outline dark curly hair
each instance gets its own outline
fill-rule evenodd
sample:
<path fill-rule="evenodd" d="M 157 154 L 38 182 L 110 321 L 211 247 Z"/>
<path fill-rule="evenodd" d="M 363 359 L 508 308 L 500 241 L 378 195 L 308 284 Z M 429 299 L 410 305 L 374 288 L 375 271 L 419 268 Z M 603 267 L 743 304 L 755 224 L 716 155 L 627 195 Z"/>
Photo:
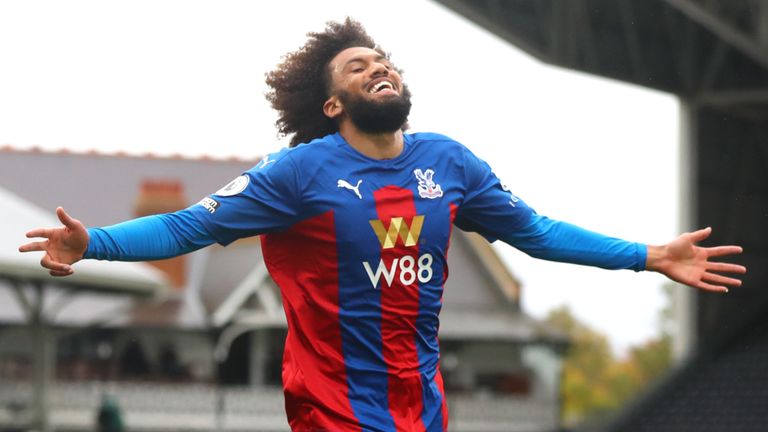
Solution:
<path fill-rule="evenodd" d="M 346 18 L 344 22 L 328 22 L 325 31 L 308 33 L 308 41 L 298 50 L 285 55 L 282 62 L 277 68 L 266 75 L 266 82 L 271 89 L 266 94 L 267 99 L 279 114 L 276 124 L 279 134 L 283 136 L 294 134 L 290 141 L 290 147 L 339 131 L 335 120 L 327 117 L 322 110 L 323 104 L 330 96 L 330 74 L 328 64 L 339 52 L 352 47 L 364 47 L 375 49 L 388 58 L 389 56 L 380 49 L 359 22 Z"/>

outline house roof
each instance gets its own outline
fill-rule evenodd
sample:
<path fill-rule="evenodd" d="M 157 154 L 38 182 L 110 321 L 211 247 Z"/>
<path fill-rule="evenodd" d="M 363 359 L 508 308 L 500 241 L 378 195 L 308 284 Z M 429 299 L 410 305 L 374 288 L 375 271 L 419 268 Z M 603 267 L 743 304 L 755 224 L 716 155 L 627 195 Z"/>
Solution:
<path fill-rule="evenodd" d="M 6 145 L 0 148 L 0 185 L 20 196 L 51 212 L 58 206 L 62 206 L 87 226 L 101 226 L 113 224 L 135 216 L 134 207 L 140 185 L 146 180 L 178 180 L 184 187 L 183 195 L 190 205 L 224 185 L 244 171 L 256 164 L 259 159 L 245 159 L 239 158 L 215 159 L 210 157 L 190 158 L 178 156 L 163 157 L 154 155 L 140 156 L 121 153 L 50 151 L 36 149 L 19 149 Z"/>
<path fill-rule="evenodd" d="M 8 144 L 4 144 L 0 146 L 0 153 L 21 153 L 44 154 L 75 155 L 98 157 L 135 158 L 145 160 L 149 159 L 168 160 L 210 161 L 215 162 L 219 161 L 248 163 L 258 161 L 259 158 L 250 158 L 234 156 L 220 157 L 212 155 L 202 155 L 194 157 L 177 153 L 171 154 L 161 154 L 152 152 L 136 153 L 131 153 L 124 151 L 103 151 L 94 149 L 82 151 L 74 151 L 66 148 L 54 149 L 45 149 L 38 146 L 18 147 Z"/>

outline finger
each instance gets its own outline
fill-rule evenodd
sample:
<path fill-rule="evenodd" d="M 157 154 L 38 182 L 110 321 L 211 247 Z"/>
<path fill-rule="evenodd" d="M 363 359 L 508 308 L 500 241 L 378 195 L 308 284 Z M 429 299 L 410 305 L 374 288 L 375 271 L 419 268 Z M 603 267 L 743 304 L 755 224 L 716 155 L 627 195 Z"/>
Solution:
<path fill-rule="evenodd" d="M 40 263 L 43 267 L 53 271 L 66 272 L 71 271 L 71 266 L 66 264 L 57 262 L 52 259 L 47 253 L 41 260 Z"/>
<path fill-rule="evenodd" d="M 74 270 L 70 268 L 70 270 L 65 272 L 64 271 L 60 271 L 50 270 L 49 273 L 52 276 L 57 277 L 61 277 L 68 276 L 74 273 Z"/>
<path fill-rule="evenodd" d="M 41 237 L 46 238 L 50 238 L 54 230 L 54 228 L 38 228 L 30 231 L 26 233 L 26 237 L 29 238 Z"/>
<path fill-rule="evenodd" d="M 697 243 L 702 241 L 709 237 L 712 231 L 711 227 L 708 227 L 703 229 L 695 231 L 691 233 L 691 237 L 694 243 Z"/>
<path fill-rule="evenodd" d="M 45 251 L 47 247 L 47 241 L 41 241 L 39 242 L 32 242 L 22 245 L 18 248 L 19 252 L 43 251 Z"/>
<path fill-rule="evenodd" d="M 713 292 L 726 293 L 728 292 L 728 288 L 727 288 L 723 286 L 714 285 L 701 281 L 693 286 L 697 288 L 707 291 Z"/>
<path fill-rule="evenodd" d="M 747 270 L 745 266 L 735 264 L 719 262 L 708 262 L 707 270 L 720 272 L 744 274 Z"/>
<path fill-rule="evenodd" d="M 702 280 L 704 280 L 722 285 L 741 286 L 742 282 L 741 280 L 721 275 L 715 273 L 705 272 L 702 276 Z"/>
<path fill-rule="evenodd" d="M 707 253 L 708 257 L 715 257 L 729 255 L 738 254 L 742 253 L 743 249 L 739 246 L 728 245 L 730 246 L 721 246 L 706 248 L 704 248 Z"/>
<path fill-rule="evenodd" d="M 59 219 L 67 228 L 72 229 L 78 227 L 79 222 L 68 215 L 62 207 L 57 207 L 56 212 Z"/>

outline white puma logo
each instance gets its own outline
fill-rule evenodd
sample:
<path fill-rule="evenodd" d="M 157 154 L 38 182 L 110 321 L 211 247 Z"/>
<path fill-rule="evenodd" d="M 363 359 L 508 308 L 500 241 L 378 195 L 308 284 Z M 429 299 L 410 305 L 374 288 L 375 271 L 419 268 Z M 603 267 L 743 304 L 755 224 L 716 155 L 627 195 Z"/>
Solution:
<path fill-rule="evenodd" d="M 357 185 L 353 187 L 350 183 L 343 179 L 339 179 L 337 182 L 337 187 L 346 189 L 351 190 L 356 194 L 359 199 L 362 199 L 362 196 L 359 190 L 359 188 L 363 180 L 362 179 L 358 180 Z"/>

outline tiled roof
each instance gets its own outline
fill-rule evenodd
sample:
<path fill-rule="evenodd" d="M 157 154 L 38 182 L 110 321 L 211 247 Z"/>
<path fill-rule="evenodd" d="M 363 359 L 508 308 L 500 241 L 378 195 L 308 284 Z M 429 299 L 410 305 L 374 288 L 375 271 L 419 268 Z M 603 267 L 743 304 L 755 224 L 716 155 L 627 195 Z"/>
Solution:
<path fill-rule="evenodd" d="M 144 159 L 177 160 L 196 161 L 210 161 L 239 162 L 256 164 L 262 157 L 241 157 L 235 156 L 219 157 L 211 155 L 190 156 L 179 153 L 165 154 L 160 154 L 152 152 L 135 153 L 131 153 L 123 151 L 103 151 L 95 149 L 79 151 L 74 151 L 66 148 L 54 149 L 47 149 L 39 146 L 23 147 L 17 147 L 10 144 L 0 144 L 0 153 L 19 153 L 86 156 L 103 157 L 113 157 Z"/>

